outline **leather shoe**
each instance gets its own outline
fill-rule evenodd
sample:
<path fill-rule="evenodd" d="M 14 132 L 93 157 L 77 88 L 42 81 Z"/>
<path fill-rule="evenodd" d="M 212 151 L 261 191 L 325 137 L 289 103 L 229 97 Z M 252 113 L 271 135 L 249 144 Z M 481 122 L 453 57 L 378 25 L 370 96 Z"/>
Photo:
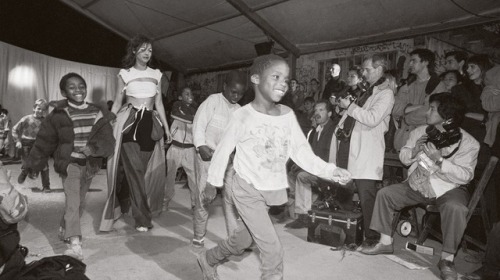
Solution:
<path fill-rule="evenodd" d="M 438 264 L 438 268 L 440 269 L 440 276 L 442 280 L 457 280 L 457 273 L 453 262 L 443 259 L 441 259 Z"/>
<path fill-rule="evenodd" d="M 367 255 L 389 254 L 392 254 L 394 251 L 393 244 L 385 245 L 379 242 L 372 246 L 367 247 L 363 247 L 360 252 Z"/>

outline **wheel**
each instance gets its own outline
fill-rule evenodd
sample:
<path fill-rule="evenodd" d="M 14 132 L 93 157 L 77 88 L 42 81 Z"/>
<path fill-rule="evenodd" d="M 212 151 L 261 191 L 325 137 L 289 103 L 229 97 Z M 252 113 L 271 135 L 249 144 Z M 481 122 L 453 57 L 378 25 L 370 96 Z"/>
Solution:
<path fill-rule="evenodd" d="M 397 232 L 400 236 L 405 237 L 409 236 L 412 230 L 412 226 L 410 222 L 407 220 L 402 220 L 398 222 L 397 231 Z"/>

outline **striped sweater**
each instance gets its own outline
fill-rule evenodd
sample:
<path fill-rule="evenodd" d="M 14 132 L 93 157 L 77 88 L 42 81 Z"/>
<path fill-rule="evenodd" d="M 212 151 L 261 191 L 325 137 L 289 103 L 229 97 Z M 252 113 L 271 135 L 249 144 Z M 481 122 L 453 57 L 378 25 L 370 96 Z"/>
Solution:
<path fill-rule="evenodd" d="M 73 130 L 75 135 L 73 152 L 71 154 L 71 158 L 81 159 L 85 159 L 86 157 L 83 152 L 84 149 L 87 145 L 88 139 L 93 126 L 99 118 L 103 117 L 101 111 L 96 105 L 85 103 L 79 106 L 69 103 L 65 109 L 71 119 L 73 123 Z"/>

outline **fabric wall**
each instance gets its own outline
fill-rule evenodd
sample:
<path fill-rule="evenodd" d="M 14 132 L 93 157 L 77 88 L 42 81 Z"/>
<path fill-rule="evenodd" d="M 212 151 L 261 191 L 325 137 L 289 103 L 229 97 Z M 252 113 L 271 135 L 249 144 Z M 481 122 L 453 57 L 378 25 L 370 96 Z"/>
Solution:
<path fill-rule="evenodd" d="M 0 103 L 4 108 L 8 109 L 11 120 L 14 124 L 23 116 L 31 113 L 34 101 L 39 98 L 44 98 L 48 100 L 55 100 L 63 98 L 60 92 L 59 86 L 59 82 L 62 76 L 70 72 L 75 72 L 79 74 L 86 80 L 87 86 L 87 101 L 102 104 L 109 100 L 113 99 L 117 90 L 117 80 L 118 68 L 105 67 L 68 61 L 33 52 L 0 41 Z"/>

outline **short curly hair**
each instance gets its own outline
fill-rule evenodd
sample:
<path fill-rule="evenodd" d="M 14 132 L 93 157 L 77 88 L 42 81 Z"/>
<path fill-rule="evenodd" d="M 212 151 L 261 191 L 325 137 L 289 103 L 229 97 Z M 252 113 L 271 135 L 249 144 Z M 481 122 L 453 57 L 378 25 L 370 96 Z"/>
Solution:
<path fill-rule="evenodd" d="M 267 68 L 271 67 L 274 63 L 278 62 L 282 62 L 287 63 L 285 59 L 277 55 L 273 54 L 269 54 L 267 55 L 259 56 L 254 59 L 253 63 L 250 68 L 250 76 L 255 75 L 253 74 L 261 75 Z"/>

